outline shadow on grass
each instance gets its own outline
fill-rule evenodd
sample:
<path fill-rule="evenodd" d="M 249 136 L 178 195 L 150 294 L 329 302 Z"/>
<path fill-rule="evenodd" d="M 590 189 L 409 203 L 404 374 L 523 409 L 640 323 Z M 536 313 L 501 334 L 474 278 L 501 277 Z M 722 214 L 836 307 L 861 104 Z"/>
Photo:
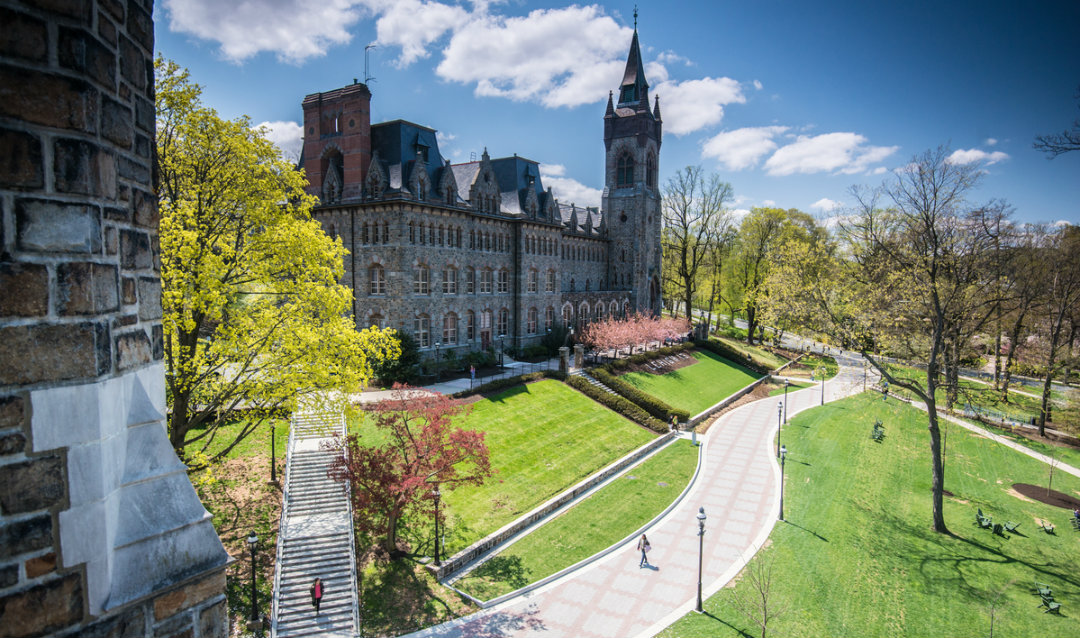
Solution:
<path fill-rule="evenodd" d="M 800 525 L 789 520 L 786 519 L 782 522 L 802 530 L 827 543 L 830 542 L 827 538 L 807 528 Z"/>
<path fill-rule="evenodd" d="M 378 635 L 395 635 L 412 631 L 451 619 L 456 615 L 453 606 L 440 596 L 448 590 L 440 590 L 433 586 L 434 581 L 429 577 L 418 575 L 418 567 L 412 560 L 382 560 L 364 570 L 360 586 L 362 601 L 362 626 L 366 632 Z"/>
<path fill-rule="evenodd" d="M 478 567 L 472 572 L 471 576 L 489 581 L 506 583 L 512 591 L 523 587 L 530 582 L 528 570 L 524 567 L 521 557 L 517 556 L 495 556 Z"/>
<path fill-rule="evenodd" d="M 713 614 L 706 610 L 700 616 L 708 618 L 727 627 L 744 638 L 757 638 L 757 637 L 721 618 Z"/>

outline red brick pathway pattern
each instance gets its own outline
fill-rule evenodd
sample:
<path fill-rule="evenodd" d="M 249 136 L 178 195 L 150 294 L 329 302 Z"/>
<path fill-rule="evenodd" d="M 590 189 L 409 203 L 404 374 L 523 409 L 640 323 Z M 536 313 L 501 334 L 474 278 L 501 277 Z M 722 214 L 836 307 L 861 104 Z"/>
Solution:
<path fill-rule="evenodd" d="M 696 513 L 703 506 L 707 515 L 703 562 L 703 596 L 707 597 L 725 585 L 765 541 L 776 522 L 779 503 L 779 467 L 775 455 L 775 436 L 777 428 L 777 399 L 772 397 L 742 406 L 722 417 L 704 438 L 704 465 L 693 489 L 679 506 L 647 532 L 653 549 L 648 557 L 652 566 L 640 569 L 636 541 L 627 543 L 608 556 L 541 588 L 490 609 L 409 635 L 418 638 L 542 636 L 546 638 L 620 638 L 653 635 L 695 607 L 699 548 Z M 826 383 L 826 401 L 835 400 L 862 390 L 862 369 L 844 366 L 837 378 Z M 789 417 L 821 403 L 820 385 L 788 394 Z"/>

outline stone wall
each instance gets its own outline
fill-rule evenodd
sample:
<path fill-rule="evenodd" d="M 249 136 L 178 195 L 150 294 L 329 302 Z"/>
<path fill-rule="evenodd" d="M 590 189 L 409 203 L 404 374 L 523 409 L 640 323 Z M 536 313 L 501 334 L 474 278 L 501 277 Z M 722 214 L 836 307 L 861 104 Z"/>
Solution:
<path fill-rule="evenodd" d="M 0 277 L 0 636 L 227 636 L 224 570 L 228 558 L 164 433 L 165 400 L 156 199 L 154 192 L 153 10 L 152 0 L 58 0 L 30 3 L 0 0 Z"/>

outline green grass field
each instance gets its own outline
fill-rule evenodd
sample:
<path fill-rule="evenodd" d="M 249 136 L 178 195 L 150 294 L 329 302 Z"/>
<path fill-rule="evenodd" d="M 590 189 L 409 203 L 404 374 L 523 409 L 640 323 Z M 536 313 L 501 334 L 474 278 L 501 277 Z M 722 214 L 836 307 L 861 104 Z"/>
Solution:
<path fill-rule="evenodd" d="M 686 410 L 695 415 L 737 391 L 761 376 L 708 351 L 697 351 L 692 353 L 699 362 L 661 375 L 642 372 L 633 372 L 618 377 L 626 382 L 674 407 Z"/>
<path fill-rule="evenodd" d="M 484 431 L 495 475 L 480 487 L 468 486 L 444 494 L 446 525 L 446 554 L 450 555 L 494 531 L 627 453 L 651 440 L 655 435 L 558 381 L 546 380 L 523 386 L 518 386 L 472 404 L 471 411 L 461 424 L 464 428 Z M 402 531 L 416 549 L 429 544 L 433 532 L 431 520 L 407 521 Z M 379 439 L 373 427 L 354 421 L 352 427 L 360 427 L 374 444 Z"/>
<path fill-rule="evenodd" d="M 771 607 L 786 610 L 767 626 L 771 636 L 988 636 L 993 612 L 994 636 L 1080 636 L 1080 578 L 1075 569 L 1080 537 L 1067 523 L 1071 512 L 1010 494 L 1012 483 L 1047 484 L 1048 466 L 984 438 L 956 428 L 950 430 L 945 472 L 946 480 L 945 518 L 952 536 L 931 531 L 930 466 L 925 414 L 902 403 L 863 395 L 798 414 L 784 434 L 788 453 L 785 507 L 788 522 L 779 524 L 770 537 L 771 544 L 752 560 L 772 569 Z M 752 593 L 745 577 L 733 588 L 724 588 L 706 602 L 706 615 L 690 614 L 659 634 L 663 636 L 760 636 L 761 630 L 733 607 L 734 597 Z M 999 522 L 1020 522 L 1019 533 L 997 536 L 972 524 L 978 507 Z M 1044 614 L 1032 589 L 1034 579 L 1050 585 L 1064 615 Z M 1056 472 L 1053 488 L 1069 493 L 1080 493 L 1080 479 Z M 875 419 L 883 420 L 887 436 L 879 444 L 868 437 Z M 1057 525 L 1057 535 L 1046 535 L 1035 522 L 1045 518 Z"/>
<path fill-rule="evenodd" d="M 752 346 L 747 344 L 744 339 L 740 340 L 728 337 L 714 337 L 714 339 L 737 351 L 753 361 L 769 370 L 773 370 L 789 362 L 789 360 L 757 345 Z"/>
<path fill-rule="evenodd" d="M 553 574 L 610 546 L 638 529 L 662 511 L 679 495 L 688 483 L 696 468 L 699 449 L 686 440 L 678 440 L 561 515 L 545 524 L 460 580 L 455 586 L 481 600 L 488 600 L 520 588 Z"/>

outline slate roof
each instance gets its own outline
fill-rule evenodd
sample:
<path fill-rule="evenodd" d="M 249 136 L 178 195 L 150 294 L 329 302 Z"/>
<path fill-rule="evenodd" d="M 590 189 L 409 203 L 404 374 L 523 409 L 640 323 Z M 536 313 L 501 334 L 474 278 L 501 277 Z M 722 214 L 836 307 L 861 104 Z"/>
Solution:
<path fill-rule="evenodd" d="M 444 161 L 439 151 L 436 130 L 400 119 L 371 126 L 371 143 L 373 152 L 377 150 L 387 172 L 392 190 L 401 189 L 407 177 L 411 175 L 418 147 L 427 147 L 428 155 L 425 165 L 429 178 L 429 184 L 437 184 Z"/>

